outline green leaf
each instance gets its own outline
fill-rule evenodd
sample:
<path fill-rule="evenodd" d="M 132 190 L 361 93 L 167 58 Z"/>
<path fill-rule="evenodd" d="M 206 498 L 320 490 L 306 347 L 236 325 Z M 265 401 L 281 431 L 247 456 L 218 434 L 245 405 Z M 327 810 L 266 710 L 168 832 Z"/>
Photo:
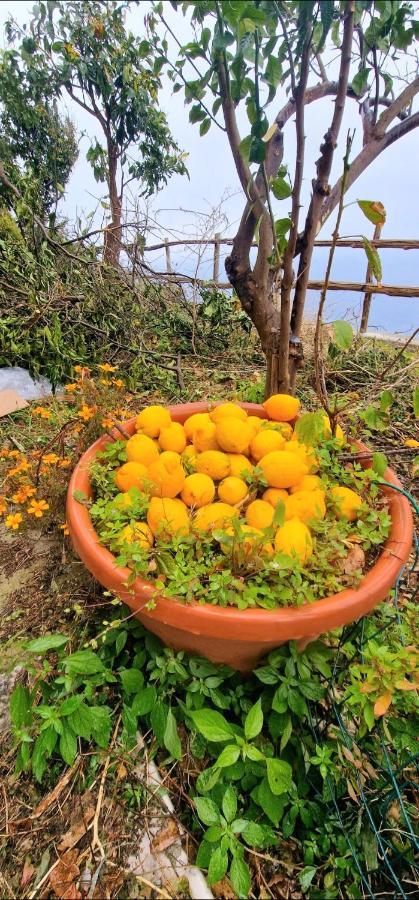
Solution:
<path fill-rule="evenodd" d="M 252 135 L 252 137 L 249 149 L 249 163 L 261 163 L 264 161 L 266 152 L 266 146 L 262 139 Z"/>
<path fill-rule="evenodd" d="M 250 150 L 252 139 L 252 135 L 248 135 L 240 142 L 239 149 L 240 153 L 244 160 L 248 163 L 249 159 Z"/>
<path fill-rule="evenodd" d="M 353 329 L 349 322 L 342 320 L 337 320 L 332 323 L 333 335 L 333 342 L 340 350 L 346 350 L 350 348 L 353 340 Z"/>
<path fill-rule="evenodd" d="M 382 275 L 382 267 L 380 257 L 377 250 L 364 235 L 362 239 L 370 270 L 372 274 L 376 279 L 378 283 L 381 283 Z"/>
<path fill-rule="evenodd" d="M 131 708 L 134 715 L 142 717 L 150 713 L 154 706 L 156 701 L 156 691 L 155 686 L 151 685 L 139 691 L 133 699 Z"/>
<path fill-rule="evenodd" d="M 68 727 L 64 725 L 63 732 L 60 737 L 59 747 L 62 758 L 68 766 L 72 766 L 77 754 L 77 741 L 76 736 L 72 730 Z"/>
<path fill-rule="evenodd" d="M 125 669 L 118 672 L 121 680 L 124 692 L 128 694 L 138 693 L 144 685 L 144 677 L 141 671 L 135 668 Z"/>
<path fill-rule="evenodd" d="M 322 29 L 320 40 L 317 46 L 317 53 L 321 52 L 324 46 L 328 34 L 333 21 L 334 13 L 334 2 L 330 2 L 330 0 L 320 0 L 320 14 Z"/>
<path fill-rule="evenodd" d="M 323 410 L 316 410 L 318 411 L 303 414 L 298 419 L 295 425 L 295 433 L 299 441 L 309 446 L 314 446 L 320 442 L 323 438 L 325 425 L 324 418 L 325 414 Z"/>
<path fill-rule="evenodd" d="M 368 220 L 375 225 L 384 225 L 386 220 L 386 213 L 385 208 L 380 201 L 358 200 L 358 205 Z"/>
<path fill-rule="evenodd" d="M 62 634 L 57 633 L 53 634 L 48 634 L 29 642 L 26 646 L 26 650 L 35 653 L 44 653 L 50 650 L 62 648 L 68 641 L 69 637 Z"/>
<path fill-rule="evenodd" d="M 363 852 L 367 871 L 370 872 L 378 870 L 378 850 L 377 839 L 373 831 L 369 828 L 365 828 L 361 835 Z"/>
<path fill-rule="evenodd" d="M 265 666 L 255 670 L 254 674 L 262 683 L 267 684 L 276 684 L 278 681 L 278 673 L 274 669 L 269 666 Z"/>
<path fill-rule="evenodd" d="M 31 764 L 33 775 L 39 783 L 42 779 L 47 767 L 47 763 L 53 751 L 58 739 L 58 736 L 53 726 L 49 726 L 48 728 L 41 732 L 35 742 L 32 753 Z"/>
<path fill-rule="evenodd" d="M 265 760 L 265 755 L 256 747 L 251 745 L 246 749 L 246 754 L 247 758 L 253 761 L 261 761 Z"/>
<path fill-rule="evenodd" d="M 31 696 L 29 690 L 22 685 L 17 685 L 14 689 L 10 697 L 9 708 L 11 721 L 15 728 L 19 729 L 31 722 Z"/>
<path fill-rule="evenodd" d="M 96 722 L 94 715 L 92 715 L 91 709 L 85 703 L 81 703 L 77 709 L 68 716 L 68 720 L 71 727 L 75 734 L 87 740 L 90 740 L 92 730 Z"/>
<path fill-rule="evenodd" d="M 279 796 L 275 795 L 271 790 L 267 778 L 264 778 L 260 784 L 257 791 L 257 800 L 266 815 L 274 825 L 277 828 L 283 816 L 285 806 L 287 802 L 287 797 L 283 795 Z"/>
<path fill-rule="evenodd" d="M 220 813 L 214 801 L 209 798 L 203 797 L 195 797 L 194 801 L 197 811 L 198 816 L 203 823 L 208 826 L 217 825 L 220 823 Z"/>
<path fill-rule="evenodd" d="M 217 847 L 211 857 L 208 869 L 208 881 L 211 886 L 222 879 L 226 873 L 228 865 L 228 856 L 227 852 L 221 850 L 221 847 Z"/>
<path fill-rule="evenodd" d="M 182 751 L 181 744 L 178 732 L 176 720 L 171 709 L 169 709 L 166 722 L 166 726 L 164 736 L 164 745 L 174 759 L 180 760 L 182 756 Z"/>
<path fill-rule="evenodd" d="M 263 849 L 276 843 L 276 836 L 274 831 L 268 826 L 259 824 L 253 821 L 249 821 L 242 833 L 243 838 L 249 846 L 260 849 Z"/>
<path fill-rule="evenodd" d="M 82 504 L 83 505 L 85 505 L 89 503 L 89 499 L 85 493 L 79 490 L 75 490 L 73 493 L 73 499 Z"/>
<path fill-rule="evenodd" d="M 169 710 L 168 706 L 161 701 L 157 701 L 151 712 L 150 721 L 153 731 L 160 746 L 164 746 L 164 742 L 167 718 Z"/>
<path fill-rule="evenodd" d="M 198 731 L 209 741 L 218 742 L 229 741 L 234 734 L 233 729 L 223 716 L 219 712 L 206 708 L 205 708 L 188 713 Z"/>
<path fill-rule="evenodd" d="M 285 748 L 292 734 L 293 729 L 291 715 L 287 719 L 282 735 L 280 745 L 280 751 L 282 752 Z"/>
<path fill-rule="evenodd" d="M 226 790 L 223 797 L 222 804 L 222 810 L 225 817 L 228 823 L 232 822 L 236 815 L 237 809 L 237 793 L 235 789 L 230 785 Z"/>
<path fill-rule="evenodd" d="M 210 118 L 205 118 L 201 123 L 199 129 L 200 136 L 204 136 L 209 130 L 211 126 L 212 122 Z"/>
<path fill-rule="evenodd" d="M 416 418 L 419 418 L 419 387 L 415 387 L 413 391 L 413 408 L 414 414 Z"/>
<path fill-rule="evenodd" d="M 248 740 L 255 738 L 261 731 L 263 726 L 263 714 L 261 706 L 261 698 L 259 698 L 249 711 L 246 717 L 244 725 L 245 738 Z"/>
<path fill-rule="evenodd" d="M 314 866 L 305 866 L 298 876 L 301 888 L 304 894 L 308 889 L 312 882 L 317 870 Z"/>
<path fill-rule="evenodd" d="M 96 707 L 90 707 L 90 711 L 92 735 L 97 744 L 102 748 L 106 748 L 109 742 L 112 724 L 111 716 L 109 707 L 104 706 L 100 707 L 94 706 Z"/>
<path fill-rule="evenodd" d="M 246 898 L 248 897 L 251 885 L 251 877 L 248 865 L 246 863 L 242 858 L 235 856 L 232 861 L 229 874 L 232 885 L 239 898 Z"/>
<path fill-rule="evenodd" d="M 277 200 L 282 200 L 286 199 L 291 196 L 292 192 L 292 188 L 289 183 L 282 177 L 277 177 L 272 181 L 271 186 L 272 192 Z"/>
<path fill-rule="evenodd" d="M 196 782 L 196 789 L 201 793 L 206 793 L 212 789 L 219 779 L 221 775 L 221 769 L 215 766 L 214 766 L 202 771 L 198 776 Z"/>
<path fill-rule="evenodd" d="M 189 110 L 189 120 L 191 123 L 200 122 L 206 118 L 206 114 L 204 110 L 200 104 L 196 104 Z"/>
<path fill-rule="evenodd" d="M 357 96 L 361 96 L 367 88 L 368 82 L 368 78 L 371 71 L 371 67 L 362 67 L 355 76 L 352 82 L 352 88 L 354 92 Z"/>
<path fill-rule="evenodd" d="M 389 390 L 384 390 L 380 396 L 380 410 L 385 413 L 390 407 L 394 401 L 393 393 Z"/>
<path fill-rule="evenodd" d="M 270 788 L 273 794 L 277 796 L 287 792 L 290 790 L 292 781 L 292 768 L 286 761 L 275 758 L 266 760 L 267 770 L 267 775 Z"/>
<path fill-rule="evenodd" d="M 378 476 L 382 477 L 388 465 L 388 461 L 385 454 L 377 451 L 373 453 L 372 462 L 372 468 Z"/>
<path fill-rule="evenodd" d="M 68 675 L 90 675 L 97 674 L 104 671 L 105 668 L 99 656 L 90 649 L 77 651 L 63 660 L 63 666 Z"/>
<path fill-rule="evenodd" d="M 225 747 L 222 751 L 215 763 L 215 766 L 219 768 L 224 768 L 234 764 L 240 756 L 240 748 L 234 744 L 230 744 Z"/>

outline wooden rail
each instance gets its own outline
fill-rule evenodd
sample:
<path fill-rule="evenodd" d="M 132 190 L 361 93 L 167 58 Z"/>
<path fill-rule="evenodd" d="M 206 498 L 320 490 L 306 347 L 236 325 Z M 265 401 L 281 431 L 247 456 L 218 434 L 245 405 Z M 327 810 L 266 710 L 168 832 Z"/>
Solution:
<path fill-rule="evenodd" d="M 166 240 L 161 243 L 145 246 L 142 252 L 149 252 L 171 247 L 185 245 L 225 245 L 232 246 L 233 242 L 233 238 L 222 238 L 217 235 L 213 238 L 209 239 L 194 239 Z M 419 240 L 381 239 L 377 240 L 371 239 L 370 243 L 378 249 L 393 249 L 412 250 L 419 249 Z M 337 246 L 343 248 L 360 249 L 364 249 L 363 241 L 359 239 L 343 238 L 337 241 Z M 332 243 L 331 239 L 319 239 L 315 241 L 315 247 L 331 247 Z M 258 246 L 256 242 L 253 242 L 252 246 Z"/>

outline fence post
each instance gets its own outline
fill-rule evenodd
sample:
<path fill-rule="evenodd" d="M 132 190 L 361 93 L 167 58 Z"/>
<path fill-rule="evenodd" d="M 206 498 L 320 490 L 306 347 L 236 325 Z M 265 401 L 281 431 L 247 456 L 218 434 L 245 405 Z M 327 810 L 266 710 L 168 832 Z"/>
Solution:
<path fill-rule="evenodd" d="M 214 252 L 213 265 L 213 281 L 217 284 L 219 277 L 219 271 L 220 249 L 220 233 L 216 233 L 215 236 Z"/>
<path fill-rule="evenodd" d="M 371 292 L 367 291 L 364 296 L 361 319 L 360 329 L 360 333 L 365 333 L 367 329 L 373 293 Z M 381 235 L 382 226 L 381 224 L 377 224 L 374 231 L 373 240 L 379 240 Z M 369 262 L 368 264 L 366 274 L 366 283 L 369 283 L 371 278 L 371 270 Z"/>
<path fill-rule="evenodd" d="M 166 238 L 164 243 L 165 245 L 166 263 L 166 267 L 167 273 L 172 274 L 171 258 L 169 242 L 167 238 Z"/>

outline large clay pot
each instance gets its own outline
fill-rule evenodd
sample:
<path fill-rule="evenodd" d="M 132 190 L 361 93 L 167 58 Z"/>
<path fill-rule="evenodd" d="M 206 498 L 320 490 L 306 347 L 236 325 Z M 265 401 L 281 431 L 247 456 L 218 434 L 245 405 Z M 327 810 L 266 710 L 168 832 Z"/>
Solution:
<path fill-rule="evenodd" d="M 302 649 L 312 640 L 325 633 L 356 620 L 368 613 L 388 595 L 410 553 L 413 534 L 413 522 L 409 503 L 404 496 L 388 488 L 382 488 L 388 500 L 392 523 L 390 535 L 380 556 L 356 589 L 348 589 L 318 601 L 298 607 L 279 608 L 274 610 L 223 608 L 207 604 L 186 604 L 161 597 L 156 598 L 153 584 L 139 578 L 127 588 L 128 569 L 116 566 L 114 557 L 98 540 L 87 508 L 74 499 L 75 490 L 91 496 L 89 469 L 98 452 L 104 449 L 110 438 L 104 436 L 95 442 L 81 458 L 72 475 L 67 496 L 67 521 L 74 548 L 89 570 L 100 583 L 126 603 L 143 625 L 170 647 L 209 658 L 213 662 L 227 664 L 240 671 L 251 671 L 264 655 L 285 642 L 295 639 Z M 172 419 L 182 423 L 193 413 L 207 411 L 207 403 L 193 403 L 169 407 Z M 266 417 L 263 407 L 255 404 L 242 403 L 243 408 L 251 414 Z M 384 474 L 384 479 L 400 488 L 400 483 L 390 468 Z M 130 435 L 134 430 L 134 419 L 123 425 Z M 146 603 L 153 598 L 155 602 L 154 609 L 146 610 Z"/>

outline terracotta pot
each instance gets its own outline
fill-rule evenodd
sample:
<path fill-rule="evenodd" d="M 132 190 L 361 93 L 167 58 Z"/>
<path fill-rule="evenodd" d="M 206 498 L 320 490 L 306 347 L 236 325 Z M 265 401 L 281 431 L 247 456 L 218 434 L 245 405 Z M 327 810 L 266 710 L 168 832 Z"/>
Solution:
<path fill-rule="evenodd" d="M 320 635 L 356 620 L 368 613 L 388 595 L 410 553 L 413 534 L 413 522 L 409 503 L 404 496 L 388 488 L 382 488 L 388 500 L 392 520 L 391 533 L 379 558 L 362 580 L 357 589 L 349 589 L 315 602 L 294 608 L 279 608 L 274 610 L 223 608 L 207 604 L 186 604 L 161 597 L 156 598 L 153 584 L 139 578 L 129 587 L 125 586 L 130 570 L 115 566 L 115 558 L 98 540 L 87 508 L 75 500 L 73 494 L 77 490 L 91 497 L 89 469 L 98 452 L 110 441 L 106 435 L 94 443 L 81 458 L 72 475 L 67 495 L 67 520 L 74 548 L 89 570 L 100 583 L 126 603 L 143 625 L 170 647 L 207 658 L 216 663 L 224 663 L 240 671 L 251 671 L 262 657 L 281 644 L 291 640 L 297 641 L 301 649 Z M 208 403 L 200 402 L 169 407 L 172 419 L 182 423 L 193 413 L 208 410 Z M 243 408 L 251 414 L 266 417 L 263 407 L 256 404 L 242 403 Z M 384 479 L 400 488 L 400 483 L 390 468 L 384 474 Z M 134 430 L 134 419 L 123 425 L 130 435 Z M 153 598 L 156 606 L 147 611 L 146 602 Z"/>

